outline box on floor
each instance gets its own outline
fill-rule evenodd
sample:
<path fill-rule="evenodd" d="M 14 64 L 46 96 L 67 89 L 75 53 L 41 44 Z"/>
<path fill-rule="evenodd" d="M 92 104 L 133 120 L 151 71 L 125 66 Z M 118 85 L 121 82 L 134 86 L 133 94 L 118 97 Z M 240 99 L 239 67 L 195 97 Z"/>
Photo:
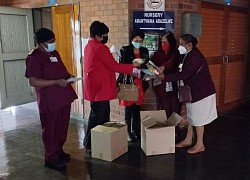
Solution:
<path fill-rule="evenodd" d="M 91 143 L 92 157 L 95 158 L 108 161 L 112 161 L 122 155 L 128 151 L 127 132 L 127 126 L 123 124 L 121 124 L 114 122 L 108 122 L 104 124 L 96 126 L 96 127 L 91 130 Z"/>
<path fill-rule="evenodd" d="M 175 127 L 183 118 L 176 113 L 174 113 L 167 119 L 166 115 L 164 110 L 158 110 L 154 111 L 141 111 L 141 147 L 144 152 L 146 156 L 164 154 L 175 153 Z"/>

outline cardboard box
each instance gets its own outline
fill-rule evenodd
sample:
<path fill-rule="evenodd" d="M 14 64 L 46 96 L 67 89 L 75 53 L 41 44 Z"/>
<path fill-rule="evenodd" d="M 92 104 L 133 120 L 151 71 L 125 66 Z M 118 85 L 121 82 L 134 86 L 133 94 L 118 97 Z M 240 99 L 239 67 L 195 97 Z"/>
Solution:
<path fill-rule="evenodd" d="M 123 124 L 121 124 L 114 122 L 107 122 L 106 124 L 100 125 L 97 126 L 91 130 L 91 141 L 92 157 L 95 158 L 108 161 L 112 161 L 115 159 L 128 151 L 127 130 L 127 126 Z"/>
<path fill-rule="evenodd" d="M 182 119 L 183 118 L 176 113 L 173 113 L 167 121 L 167 118 L 164 110 L 158 110 L 156 111 L 141 111 L 141 147 L 144 152 L 146 156 L 164 154 L 175 153 L 175 127 Z"/>

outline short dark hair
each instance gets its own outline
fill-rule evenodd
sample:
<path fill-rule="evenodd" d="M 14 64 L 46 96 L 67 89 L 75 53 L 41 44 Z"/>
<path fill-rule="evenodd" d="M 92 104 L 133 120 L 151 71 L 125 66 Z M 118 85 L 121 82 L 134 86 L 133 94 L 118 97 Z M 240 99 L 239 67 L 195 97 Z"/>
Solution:
<path fill-rule="evenodd" d="M 99 21 L 94 21 L 91 25 L 89 31 L 90 29 L 90 37 L 92 37 L 92 38 L 96 36 L 96 35 L 101 37 L 102 35 L 107 33 L 109 32 L 109 28 L 103 23 Z"/>
<path fill-rule="evenodd" d="M 170 51 L 172 51 L 176 50 L 177 46 L 177 43 L 173 33 L 171 31 L 167 31 L 167 32 L 161 35 L 161 40 L 162 38 L 162 37 L 166 36 L 166 38 L 168 41 L 170 45 Z"/>
<path fill-rule="evenodd" d="M 143 31 L 140 29 L 135 29 L 131 32 L 130 37 L 131 41 L 137 36 L 138 36 L 143 39 L 144 39 L 145 35 Z"/>
<path fill-rule="evenodd" d="M 55 38 L 55 34 L 53 33 L 54 32 L 46 28 L 42 28 L 38 29 L 35 33 L 35 39 L 37 43 L 43 43 Z"/>
<path fill-rule="evenodd" d="M 187 44 L 188 43 L 192 43 L 193 47 L 197 47 L 195 46 L 199 43 L 198 42 L 197 38 L 190 34 L 184 34 L 180 36 L 180 40 L 181 39 Z"/>

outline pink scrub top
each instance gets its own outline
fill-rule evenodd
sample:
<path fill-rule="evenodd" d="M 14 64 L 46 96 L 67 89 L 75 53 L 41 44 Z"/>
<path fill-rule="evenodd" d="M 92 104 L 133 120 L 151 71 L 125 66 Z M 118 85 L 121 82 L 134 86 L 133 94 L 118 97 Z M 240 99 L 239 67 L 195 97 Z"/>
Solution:
<path fill-rule="evenodd" d="M 48 80 L 65 79 L 69 79 L 70 75 L 62 61 L 60 56 L 58 52 L 56 51 L 49 53 L 44 52 L 37 49 L 35 49 L 26 57 L 26 68 L 25 77 L 29 78 L 30 77 L 34 77 L 40 79 Z M 69 85 L 66 87 L 62 87 L 56 85 L 42 88 L 35 87 L 36 92 L 37 96 L 37 101 L 40 113 L 49 113 L 60 109 L 72 103 L 77 97 L 75 92 L 71 85 Z"/>

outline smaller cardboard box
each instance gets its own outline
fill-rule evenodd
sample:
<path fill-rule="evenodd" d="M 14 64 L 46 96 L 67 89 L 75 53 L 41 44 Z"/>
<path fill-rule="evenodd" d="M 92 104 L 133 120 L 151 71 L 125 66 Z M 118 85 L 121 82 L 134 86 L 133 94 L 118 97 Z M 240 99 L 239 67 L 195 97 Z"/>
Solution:
<path fill-rule="evenodd" d="M 176 113 L 174 113 L 167 119 L 166 115 L 164 110 L 157 110 L 155 111 L 141 111 L 141 147 L 144 152 L 146 156 L 155 155 L 174 153 L 175 153 L 175 127 L 182 119 L 183 118 Z"/>
<path fill-rule="evenodd" d="M 123 124 L 121 124 L 114 122 L 108 122 L 104 124 L 96 126 L 95 128 L 91 129 L 91 143 L 92 157 L 95 158 L 108 161 L 112 161 L 122 155 L 128 151 L 127 130 L 127 126 Z"/>

